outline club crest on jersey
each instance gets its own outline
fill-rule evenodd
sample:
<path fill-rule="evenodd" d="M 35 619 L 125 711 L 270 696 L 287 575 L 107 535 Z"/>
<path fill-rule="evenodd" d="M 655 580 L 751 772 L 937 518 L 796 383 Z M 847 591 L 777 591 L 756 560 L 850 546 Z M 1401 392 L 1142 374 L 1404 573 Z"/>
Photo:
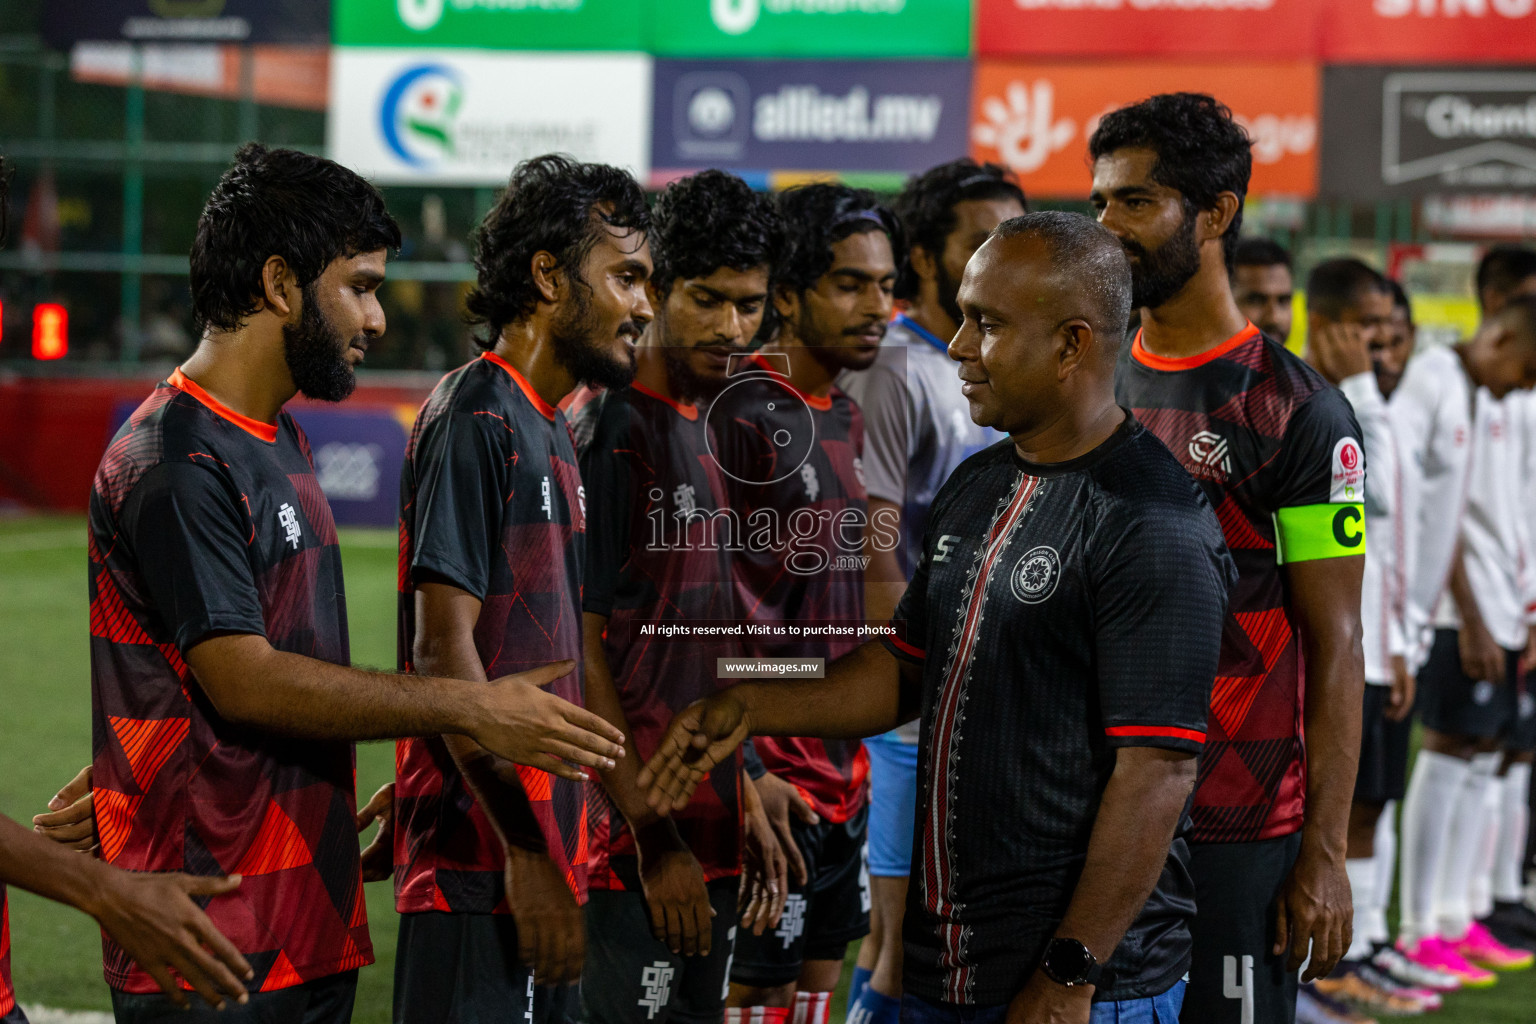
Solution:
<path fill-rule="evenodd" d="M 1343 437 L 1335 444 L 1331 464 L 1331 478 L 1330 503 L 1356 503 L 1364 501 L 1365 459 L 1359 442 L 1351 437 Z"/>
<path fill-rule="evenodd" d="M 1217 433 L 1207 430 L 1202 430 L 1193 435 L 1188 444 L 1188 452 L 1193 464 L 1190 472 L 1194 477 L 1225 481 L 1231 471 L 1230 457 L 1228 441 Z"/>
<path fill-rule="evenodd" d="M 1038 604 L 1049 598 L 1057 587 L 1061 573 L 1059 556 L 1056 550 L 1048 546 L 1037 546 L 1023 555 L 1010 574 L 1010 585 L 1015 597 L 1024 604 Z"/>

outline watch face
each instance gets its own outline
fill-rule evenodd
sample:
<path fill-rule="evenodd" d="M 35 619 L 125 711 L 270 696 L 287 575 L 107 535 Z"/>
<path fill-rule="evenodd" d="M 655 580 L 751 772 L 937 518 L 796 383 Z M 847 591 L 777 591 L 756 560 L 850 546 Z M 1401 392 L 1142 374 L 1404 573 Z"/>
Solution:
<path fill-rule="evenodd" d="M 1096 961 L 1085 945 L 1077 940 L 1057 938 L 1049 944 L 1044 961 L 1048 973 L 1062 984 L 1079 984 L 1084 982 Z"/>

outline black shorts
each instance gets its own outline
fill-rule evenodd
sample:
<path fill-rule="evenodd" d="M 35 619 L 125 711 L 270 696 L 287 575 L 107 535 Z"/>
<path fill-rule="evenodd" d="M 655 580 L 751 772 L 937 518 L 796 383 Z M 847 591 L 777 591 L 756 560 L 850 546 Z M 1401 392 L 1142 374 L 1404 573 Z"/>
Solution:
<path fill-rule="evenodd" d="M 648 907 L 642 892 L 618 890 L 591 890 L 585 912 L 587 944 L 580 991 L 583 1024 L 627 1024 L 641 1020 L 655 1024 L 718 1024 L 723 1015 L 738 921 L 737 907 L 740 879 L 734 877 L 709 883 L 710 902 L 715 911 L 710 955 L 686 957 L 672 952 L 652 934 Z"/>
<path fill-rule="evenodd" d="M 1516 707 L 1515 720 L 1507 741 L 1507 747 L 1513 751 L 1522 752 L 1536 751 L 1536 673 L 1527 673 L 1522 679 L 1516 695 Z"/>
<path fill-rule="evenodd" d="M 0 1024 L 29 1024 L 28 1019 L 18 1002 L 9 1012 L 4 1015 L 0 1015 Z"/>
<path fill-rule="evenodd" d="M 287 1024 L 345 1024 L 351 1021 L 358 977 L 357 971 L 353 970 L 295 986 L 268 992 L 251 992 L 247 1003 L 243 1005 L 228 1001 L 222 1011 L 215 1010 L 194 993 L 188 993 L 192 1008 L 183 1011 L 161 993 L 137 994 L 112 991 L 111 998 L 115 1020 L 120 1024 Z"/>
<path fill-rule="evenodd" d="M 1405 793 L 1412 723 L 1411 717 L 1406 715 L 1402 721 L 1391 721 L 1385 714 L 1391 691 L 1391 686 L 1366 684 L 1365 688 L 1362 721 L 1362 743 L 1354 795 L 1354 802 L 1380 806 L 1390 801 L 1402 799 Z"/>
<path fill-rule="evenodd" d="M 568 1011 L 575 1007 L 575 987 L 535 987 L 531 968 L 519 962 L 516 924 L 510 915 L 435 912 L 401 913 L 394 976 L 393 1021 L 397 1024 L 500 1024 L 511 1021 L 539 1024 L 565 1024 Z"/>
<path fill-rule="evenodd" d="M 1190 870 L 1195 884 L 1197 913 L 1190 927 L 1193 946 L 1189 981 L 1180 1018 L 1186 1024 L 1294 1024 L 1300 972 L 1286 970 L 1286 955 L 1271 955 L 1276 922 L 1276 898 L 1300 851 L 1300 832 L 1288 836 L 1255 842 L 1190 844 Z"/>
<path fill-rule="evenodd" d="M 870 889 L 864 851 L 868 812 L 867 806 L 845 823 L 806 825 L 794 819 L 791 829 L 807 868 L 810 883 L 799 887 L 792 882 L 780 926 L 757 937 L 748 932 L 738 932 L 734 964 L 729 975 L 733 982 L 759 988 L 777 987 L 796 981 L 806 960 L 843 960 L 847 944 L 869 934 Z"/>
<path fill-rule="evenodd" d="M 1428 660 L 1419 672 L 1417 708 L 1426 727 L 1446 734 L 1485 739 L 1507 738 L 1515 725 L 1519 652 L 1506 650 L 1506 678 L 1498 681 L 1474 680 L 1463 674 L 1456 630 L 1437 628 Z"/>

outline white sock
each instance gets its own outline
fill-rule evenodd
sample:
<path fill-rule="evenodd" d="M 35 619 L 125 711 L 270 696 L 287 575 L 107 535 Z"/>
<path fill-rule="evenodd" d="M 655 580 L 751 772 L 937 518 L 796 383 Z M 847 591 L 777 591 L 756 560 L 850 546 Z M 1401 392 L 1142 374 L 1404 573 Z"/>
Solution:
<path fill-rule="evenodd" d="M 1377 865 L 1374 857 L 1368 858 L 1347 859 L 1345 863 L 1346 871 L 1352 892 L 1353 918 L 1353 936 L 1352 943 L 1345 955 L 1346 960 L 1364 960 L 1369 956 L 1372 946 L 1370 935 L 1372 929 L 1369 919 L 1376 906 Z"/>
<path fill-rule="evenodd" d="M 1400 876 L 1401 904 L 1400 936 L 1409 945 L 1436 934 L 1435 900 L 1436 884 L 1447 849 L 1451 816 L 1470 767 L 1464 760 L 1424 749 L 1417 758 L 1405 796 L 1401 826 Z"/>
<path fill-rule="evenodd" d="M 1528 762 L 1514 762 L 1502 780 L 1502 805 L 1499 816 L 1500 831 L 1494 881 L 1494 897 L 1500 902 L 1519 902 L 1522 897 L 1522 872 L 1527 840 L 1529 820 L 1529 795 L 1532 765 Z"/>
<path fill-rule="evenodd" d="M 1474 920 L 1480 920 L 1490 915 L 1494 908 L 1494 873 L 1498 857 L 1500 837 L 1504 786 L 1502 777 L 1492 774 L 1483 780 L 1482 791 L 1483 809 L 1482 838 L 1469 881 L 1469 906 Z M 1494 755 L 1501 761 L 1503 755 Z"/>
<path fill-rule="evenodd" d="M 1374 842 L 1374 860 L 1377 866 L 1377 874 L 1374 892 L 1377 901 L 1366 919 L 1372 930 L 1367 939 L 1374 944 L 1387 943 L 1390 939 L 1386 915 L 1391 899 L 1397 864 L 1398 841 L 1396 817 L 1398 805 L 1396 801 L 1389 801 L 1384 807 L 1378 822 Z"/>
<path fill-rule="evenodd" d="M 1436 882 L 1434 907 L 1439 934 L 1450 942 L 1463 939 L 1473 919 L 1472 885 L 1485 851 L 1487 812 L 1485 796 L 1488 781 L 1493 779 L 1500 758 L 1498 754 L 1477 754 L 1469 763 L 1462 785 L 1452 797 L 1454 804 L 1447 843 Z"/>

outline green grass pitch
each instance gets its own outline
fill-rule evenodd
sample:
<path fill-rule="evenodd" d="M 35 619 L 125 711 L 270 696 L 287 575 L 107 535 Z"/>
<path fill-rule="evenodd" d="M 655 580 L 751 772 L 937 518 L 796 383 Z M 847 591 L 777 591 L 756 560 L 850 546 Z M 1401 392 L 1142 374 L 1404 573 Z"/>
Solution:
<path fill-rule="evenodd" d="M 25 822 L 89 759 L 90 734 L 84 524 L 81 518 L 20 517 L 0 520 L 0 811 Z M 100 972 L 98 928 L 85 916 L 12 889 L 13 975 L 22 1002 L 75 1010 L 108 1010 L 110 1005 Z M 393 531 L 343 530 L 342 535 L 353 655 L 359 665 L 390 668 L 394 663 L 396 557 Z M 1504 977 L 1493 991 L 1453 995 L 1432 1019 L 1443 1024 L 1513 1024 L 1536 1021 L 1536 972 Z M 388 1023 L 396 922 L 388 883 L 368 886 L 368 908 L 378 963 L 362 971 L 355 1020 L 359 1024 Z M 373 742 L 358 746 L 358 786 L 364 797 L 393 776 L 393 745 Z M 844 998 L 834 1000 L 834 1020 L 841 1020 Z"/>

